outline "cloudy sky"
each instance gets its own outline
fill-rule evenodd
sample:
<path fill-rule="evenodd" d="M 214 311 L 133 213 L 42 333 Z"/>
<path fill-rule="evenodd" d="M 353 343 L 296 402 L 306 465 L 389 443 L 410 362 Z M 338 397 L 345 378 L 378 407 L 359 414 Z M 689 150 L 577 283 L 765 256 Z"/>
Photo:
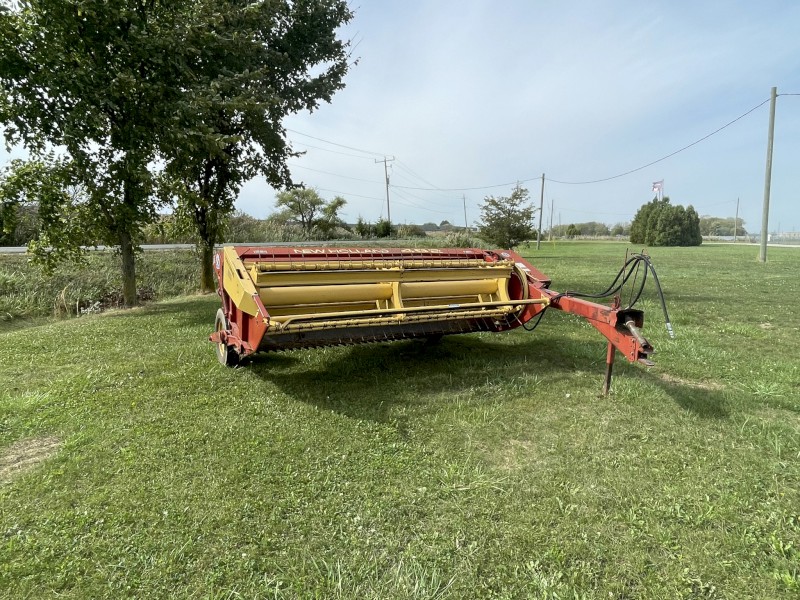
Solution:
<path fill-rule="evenodd" d="M 774 85 L 780 94 L 800 94 L 800 3 L 789 1 L 607 1 L 377 1 L 363 0 L 344 36 L 352 39 L 358 63 L 346 77 L 347 87 L 314 113 L 294 116 L 285 121 L 296 149 L 308 152 L 291 163 L 295 180 L 317 188 L 326 199 L 340 194 L 348 200 L 344 215 L 351 223 L 360 215 L 371 222 L 386 214 L 382 156 L 390 156 L 390 205 L 392 222 L 464 222 L 464 196 L 469 224 L 479 218 L 479 206 L 485 195 L 508 195 L 514 182 L 521 181 L 538 204 L 542 172 L 545 176 L 545 224 L 553 204 L 553 223 L 630 221 L 639 206 L 653 198 L 652 182 L 663 180 L 665 192 L 675 204 L 693 204 L 699 213 L 734 217 L 738 197 L 748 230 L 760 231 L 769 113 L 768 102 L 713 136 L 672 157 L 626 175 L 598 183 L 565 184 L 610 178 L 646 165 L 700 139 L 766 101 Z M 769 230 L 800 230 L 800 96 L 778 96 Z M 275 191 L 255 180 L 243 190 L 237 207 L 261 217 L 273 211 Z"/>
<path fill-rule="evenodd" d="M 464 203 L 470 225 L 479 218 L 479 206 L 486 195 L 507 195 L 517 180 L 527 187 L 538 206 L 544 172 L 545 226 L 552 210 L 554 225 L 595 220 L 610 224 L 631 220 L 639 206 L 651 199 L 653 182 L 663 180 L 665 193 L 677 204 L 693 204 L 700 214 L 734 217 L 738 197 L 748 231 L 760 232 L 771 86 L 778 87 L 777 111 L 769 231 L 800 231 L 800 94 L 800 72 L 800 3 L 788 1 L 574 1 L 364 0 L 356 6 L 355 20 L 341 34 L 352 41 L 357 63 L 346 77 L 346 88 L 312 114 L 298 114 L 285 120 L 293 146 L 307 154 L 290 162 L 295 181 L 318 189 L 325 199 L 340 195 L 348 200 L 343 216 L 352 223 L 360 216 L 372 222 L 387 214 L 383 156 L 395 159 L 389 163 L 391 219 L 395 223 L 464 222 Z M 256 179 L 243 188 L 237 208 L 260 218 L 274 211 L 275 191 Z M 720 132 L 662 161 L 643 168 L 742 117 Z M 0 149 L 0 165 L 10 156 Z"/>

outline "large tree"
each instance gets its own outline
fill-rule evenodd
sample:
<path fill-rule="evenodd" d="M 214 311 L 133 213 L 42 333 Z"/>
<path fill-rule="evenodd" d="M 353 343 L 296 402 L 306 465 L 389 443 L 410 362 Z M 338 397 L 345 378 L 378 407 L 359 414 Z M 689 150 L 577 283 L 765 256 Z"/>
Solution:
<path fill-rule="evenodd" d="M 517 186 L 508 197 L 501 197 L 487 196 L 480 208 L 482 224 L 480 228 L 480 236 L 488 242 L 500 248 L 512 248 L 521 242 L 535 237 L 536 233 L 533 227 L 532 220 L 534 209 L 530 202 L 529 193 L 527 189 Z"/>
<path fill-rule="evenodd" d="M 202 266 L 201 289 L 214 290 L 211 262 L 214 245 L 221 240 L 227 218 L 233 213 L 235 200 L 243 183 L 259 173 L 276 189 L 292 185 L 286 160 L 293 155 L 282 122 L 285 116 L 303 110 L 313 111 L 323 101 L 329 102 L 335 92 L 343 87 L 343 79 L 348 69 L 348 42 L 338 39 L 336 30 L 351 19 L 352 13 L 344 0 L 267 1 L 239 0 L 198 0 L 187 10 L 186 23 L 176 47 L 187 73 L 174 113 L 174 123 L 161 139 L 160 147 L 168 176 L 177 184 L 178 212 L 192 223 L 200 241 Z M 304 210 L 297 212 L 306 231 L 314 224 L 321 229 L 334 228 L 338 206 L 325 205 L 322 217 L 314 223 L 304 221 Z M 298 194 L 298 199 L 314 192 L 309 190 Z"/>
<path fill-rule="evenodd" d="M 339 216 L 339 211 L 346 205 L 346 200 L 338 196 L 327 202 L 312 188 L 294 188 L 277 193 L 275 206 L 288 218 L 298 222 L 304 234 L 310 237 L 316 235 L 323 238 L 328 237 L 337 226 L 343 226 L 344 223 Z"/>
<path fill-rule="evenodd" d="M 74 207 L 89 217 L 100 241 L 120 247 L 124 303 L 129 306 L 136 303 L 135 255 L 136 239 L 141 227 L 156 217 L 158 202 L 153 192 L 153 175 L 150 166 L 156 157 L 158 135 L 170 126 L 183 70 L 181 62 L 172 59 L 176 51 L 175 34 L 188 2 L 148 0 L 29 0 L 23 3 L 2 1 L 10 9 L 0 13 L 0 116 L 8 143 L 21 143 L 35 155 L 53 147 L 65 148 L 72 159 L 70 164 L 75 183 L 85 191 L 85 201 Z"/>

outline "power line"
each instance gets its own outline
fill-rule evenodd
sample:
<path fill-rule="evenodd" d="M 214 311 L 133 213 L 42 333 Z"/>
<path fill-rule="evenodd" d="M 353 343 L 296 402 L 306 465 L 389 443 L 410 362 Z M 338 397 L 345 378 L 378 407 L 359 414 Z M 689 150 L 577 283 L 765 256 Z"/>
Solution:
<path fill-rule="evenodd" d="M 546 181 L 553 183 L 567 185 L 585 185 L 605 182 L 620 178 L 642 170 L 668 159 L 697 145 L 731 126 L 769 102 L 768 98 L 722 126 L 706 135 L 672 152 L 646 164 L 612 176 L 584 181 L 567 181 L 547 178 Z M 450 188 L 435 186 L 414 172 L 406 165 L 399 160 L 396 162 L 403 165 L 403 169 L 430 187 L 393 185 L 392 187 L 405 190 L 451 192 L 459 192 L 485 190 L 510 186 L 539 180 L 541 177 L 533 177 L 489 185 L 468 187 Z M 313 136 L 287 128 L 290 132 L 336 146 L 376 156 L 385 156 L 385 154 L 348 146 Z M 787 93 L 780 96 L 800 96 L 800 93 Z M 347 177 L 345 178 L 375 183 L 379 182 Z M 319 172 L 341 177 L 346 177 L 333 173 L 319 171 Z M 307 167 L 302 167 L 310 170 L 314 170 Z"/>
<path fill-rule="evenodd" d="M 350 197 L 355 197 L 364 199 L 368 199 L 383 202 L 383 198 L 362 195 L 346 192 L 324 188 L 315 188 L 319 190 Z"/>
<path fill-rule="evenodd" d="M 469 191 L 484 190 L 495 188 L 506 187 L 541 179 L 541 176 L 521 180 L 517 179 L 509 182 L 498 184 L 484 186 L 455 188 L 446 188 L 436 187 L 432 188 L 403 186 L 394 186 L 404 189 L 423 191 L 461 192 Z"/>
<path fill-rule="evenodd" d="M 379 181 L 352 177 L 343 175 L 336 173 L 316 169 L 297 164 L 287 163 L 287 165 L 291 167 L 304 169 L 315 172 L 329 175 L 345 179 L 363 182 L 378 184 L 383 183 Z"/>
<path fill-rule="evenodd" d="M 365 160 L 373 160 L 372 157 L 363 156 L 350 153 L 342 152 L 335 150 L 329 149 L 300 142 L 295 142 L 295 143 L 307 148 L 311 148 L 335 154 L 344 156 L 353 157 Z"/>
<path fill-rule="evenodd" d="M 453 211 L 443 211 L 418 205 L 414 201 L 410 199 L 403 193 L 397 190 L 393 190 L 395 194 L 406 201 L 406 203 L 400 203 L 411 207 L 435 213 L 444 214 L 450 215 Z"/>
<path fill-rule="evenodd" d="M 461 198 L 450 197 L 446 197 L 438 198 L 434 200 L 420 196 L 411 192 L 407 189 L 403 188 L 403 192 L 407 195 L 415 198 L 424 202 L 454 201 L 458 201 L 461 202 Z M 393 190 L 397 191 L 398 186 L 394 184 L 389 185 Z M 401 178 L 403 176 L 398 174 Z"/>
<path fill-rule="evenodd" d="M 620 178 L 644 169 L 665 160 L 702 142 L 737 122 L 770 101 L 769 98 L 759 104 L 721 127 L 693 142 L 683 147 L 660 158 L 644 165 L 613 176 L 594 180 L 573 182 L 548 179 L 546 180 L 552 183 L 571 185 L 581 185 L 598 183 Z"/>
<path fill-rule="evenodd" d="M 374 152 L 369 150 L 365 150 L 354 147 L 341 144 L 327 140 L 304 133 L 288 128 L 285 130 L 293 133 L 332 145 L 355 151 L 373 155 L 378 156 L 384 156 L 384 153 Z"/>
<path fill-rule="evenodd" d="M 402 161 L 397 160 L 398 165 L 400 169 L 405 171 L 413 177 L 426 185 L 433 187 L 435 191 L 446 193 L 446 191 L 439 188 L 427 180 L 417 173 L 408 165 Z"/>

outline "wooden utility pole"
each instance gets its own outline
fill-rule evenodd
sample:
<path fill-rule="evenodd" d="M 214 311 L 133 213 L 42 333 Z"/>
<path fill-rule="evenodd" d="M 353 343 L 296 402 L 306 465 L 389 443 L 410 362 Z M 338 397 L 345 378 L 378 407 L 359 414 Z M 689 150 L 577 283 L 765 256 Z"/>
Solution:
<path fill-rule="evenodd" d="M 548 241 L 552 241 L 553 218 L 554 201 L 555 200 L 551 198 L 550 214 L 549 223 L 549 237 Z"/>
<path fill-rule="evenodd" d="M 739 199 L 737 196 L 736 217 L 735 215 L 734 228 L 734 236 L 733 243 L 736 243 L 737 239 L 738 220 L 739 208 Z"/>
<path fill-rule="evenodd" d="M 390 202 L 389 191 L 389 181 L 388 168 L 387 163 L 395 160 L 395 157 L 385 157 L 382 159 L 375 159 L 375 163 L 383 162 L 384 165 L 385 175 L 386 199 L 387 203 L 387 220 L 391 226 Z"/>
<path fill-rule="evenodd" d="M 543 172 L 542 176 L 541 189 L 540 201 L 539 214 L 539 222 L 537 238 L 537 250 L 540 249 L 541 237 L 543 210 L 544 189 L 545 181 L 545 175 Z"/>
<path fill-rule="evenodd" d="M 463 195 L 462 193 L 463 207 L 464 211 L 465 227 L 465 232 L 468 233 L 469 229 L 467 217 L 466 201 L 464 193 Z"/>
<path fill-rule="evenodd" d="M 768 226 L 769 207 L 773 150 L 775 111 L 776 106 L 777 88 L 772 86 L 771 92 L 770 111 L 768 135 L 768 141 L 766 165 L 761 231 L 759 262 L 766 262 L 767 258 L 767 248 Z"/>

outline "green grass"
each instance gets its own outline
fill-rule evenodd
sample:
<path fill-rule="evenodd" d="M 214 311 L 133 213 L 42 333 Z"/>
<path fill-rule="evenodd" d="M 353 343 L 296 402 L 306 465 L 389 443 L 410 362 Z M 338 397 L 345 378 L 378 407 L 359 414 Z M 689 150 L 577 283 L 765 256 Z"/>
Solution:
<path fill-rule="evenodd" d="M 599 397 L 605 354 L 604 340 L 580 319 L 550 311 L 534 333 L 456 335 L 433 347 L 411 342 L 264 355 L 238 370 L 221 368 L 207 339 L 218 302 L 217 297 L 188 297 L 138 309 L 48 323 L 0 333 L 0 450 L 26 439 L 54 436 L 63 442 L 58 454 L 0 487 L 0 594 L 8 597 L 401 598 L 796 598 L 800 592 L 800 316 L 797 309 L 800 250 L 771 248 L 768 264 L 759 264 L 755 247 L 710 246 L 690 249 L 653 249 L 652 255 L 664 287 L 678 338 L 668 340 L 654 294 L 646 296 L 646 333 L 658 350 L 653 370 L 618 361 L 611 396 Z M 625 245 L 576 243 L 525 251 L 552 280 L 554 289 L 603 289 L 624 260 Z"/>

